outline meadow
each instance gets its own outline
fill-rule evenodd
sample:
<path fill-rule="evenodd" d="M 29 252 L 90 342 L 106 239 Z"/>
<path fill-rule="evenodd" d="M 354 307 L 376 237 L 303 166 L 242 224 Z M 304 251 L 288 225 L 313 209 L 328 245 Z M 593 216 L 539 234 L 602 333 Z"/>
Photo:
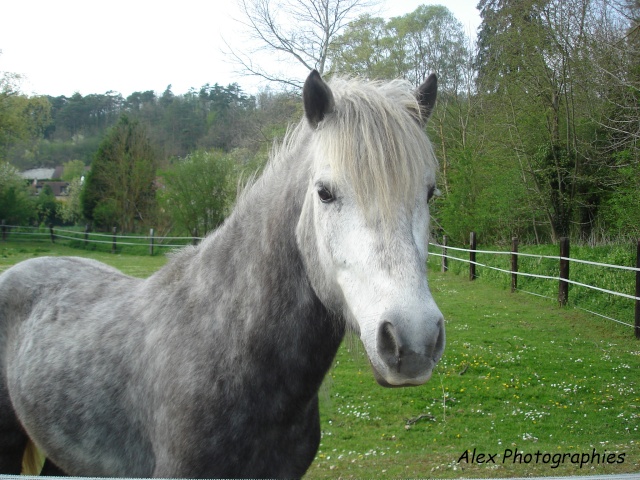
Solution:
<path fill-rule="evenodd" d="M 447 321 L 447 348 L 430 382 L 420 387 L 387 390 L 375 384 L 366 356 L 357 338 L 347 337 L 320 392 L 322 442 L 306 478 L 481 477 L 550 476 L 640 472 L 640 343 L 625 327 L 571 308 L 558 308 L 554 302 L 521 293 L 510 294 L 507 289 L 488 280 L 469 281 L 464 275 L 442 274 L 435 267 L 428 273 L 432 292 Z M 87 251 L 43 243 L 6 243 L 0 243 L 0 271 L 23 259 L 44 255 L 69 255 L 90 256 L 138 277 L 146 277 L 165 264 L 165 255 L 141 256 Z"/>

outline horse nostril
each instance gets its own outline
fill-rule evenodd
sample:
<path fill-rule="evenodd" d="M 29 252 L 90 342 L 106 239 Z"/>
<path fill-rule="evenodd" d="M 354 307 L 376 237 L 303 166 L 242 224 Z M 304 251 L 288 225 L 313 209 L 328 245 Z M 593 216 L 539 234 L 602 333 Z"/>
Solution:
<path fill-rule="evenodd" d="M 438 323 L 438 335 L 433 350 L 432 357 L 434 364 L 438 362 L 442 356 L 444 352 L 446 337 L 444 325 L 444 320 L 442 317 Z"/>
<path fill-rule="evenodd" d="M 377 342 L 378 353 L 384 362 L 390 367 L 399 371 L 400 367 L 400 360 L 402 353 L 395 328 L 392 323 L 386 321 L 381 323 L 378 329 Z"/>

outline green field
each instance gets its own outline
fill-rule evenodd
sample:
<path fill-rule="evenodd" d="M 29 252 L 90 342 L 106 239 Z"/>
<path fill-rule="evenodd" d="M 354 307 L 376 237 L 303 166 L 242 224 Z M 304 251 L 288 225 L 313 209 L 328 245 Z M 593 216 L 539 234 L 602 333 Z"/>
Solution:
<path fill-rule="evenodd" d="M 558 309 L 553 302 L 521 294 L 511 294 L 486 282 L 469 282 L 466 277 L 430 272 L 430 283 L 433 294 L 447 320 L 447 347 L 443 358 L 430 382 L 420 387 L 398 390 L 385 390 L 375 385 L 362 349 L 354 342 L 351 348 L 345 346 L 340 351 L 322 402 L 323 440 L 315 463 L 309 471 L 309 478 L 350 477 L 500 477 L 538 475 L 543 476 L 624 472 L 640 472 L 640 344 L 628 329 L 570 309 Z M 587 464 L 581 467 L 577 455 L 592 454 L 595 448 L 597 454 L 624 454 L 623 463 Z M 469 460 L 474 449 L 479 453 L 496 455 L 495 462 L 478 464 L 457 461 L 469 450 Z M 525 456 L 504 459 L 505 452 L 517 450 Z M 533 454 L 528 464 L 526 453 Z"/>
<path fill-rule="evenodd" d="M 347 337 L 321 392 L 322 444 L 306 478 L 489 477 L 584 475 L 603 473 L 640 472 L 640 344 L 628 328 L 570 308 L 560 309 L 553 302 L 520 293 L 510 294 L 506 289 L 486 281 L 469 282 L 465 276 L 432 271 L 430 275 L 431 290 L 447 321 L 447 349 L 431 381 L 420 387 L 401 389 L 383 389 L 375 383 L 359 340 Z M 0 271 L 23 259 L 44 255 L 82 255 L 100 259 L 130 274 L 145 277 L 164 264 L 164 256 L 113 255 L 42 244 L 0 244 Z M 488 463 L 470 462 L 481 452 Z"/>

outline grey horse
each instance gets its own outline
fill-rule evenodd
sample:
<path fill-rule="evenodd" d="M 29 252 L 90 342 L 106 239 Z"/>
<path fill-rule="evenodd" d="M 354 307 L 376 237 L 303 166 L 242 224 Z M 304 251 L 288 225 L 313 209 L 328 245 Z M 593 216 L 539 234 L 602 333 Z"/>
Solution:
<path fill-rule="evenodd" d="M 198 246 L 185 248 L 149 279 L 131 278 L 99 262 L 77 258 L 37 258 L 20 263 L 0 275 L 0 473 L 18 474 L 26 443 L 33 442 L 59 470 L 75 476 L 146 477 L 301 477 L 312 463 L 320 441 L 318 391 L 348 327 L 360 335 L 377 381 L 384 386 L 418 385 L 427 381 L 444 350 L 444 318 L 430 295 L 425 273 L 429 224 L 428 199 L 434 192 L 437 163 L 423 126 L 436 102 L 437 80 L 433 74 L 415 92 L 405 81 L 369 82 L 336 78 L 327 83 L 313 70 L 302 88 L 306 118 L 289 131 L 260 178 L 243 191 L 231 216 Z"/>

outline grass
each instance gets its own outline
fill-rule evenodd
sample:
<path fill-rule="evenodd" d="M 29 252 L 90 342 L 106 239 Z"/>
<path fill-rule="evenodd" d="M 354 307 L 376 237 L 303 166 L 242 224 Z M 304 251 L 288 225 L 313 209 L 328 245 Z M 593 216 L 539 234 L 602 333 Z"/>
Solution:
<path fill-rule="evenodd" d="M 344 346 L 339 352 L 321 407 L 323 438 L 317 457 L 308 474 L 308 478 L 363 477 L 494 477 L 570 475 L 640 471 L 640 345 L 626 329 L 570 309 L 560 309 L 550 302 L 518 293 L 511 294 L 486 282 L 470 282 L 462 276 L 430 272 L 430 283 L 433 294 L 447 320 L 448 341 L 445 353 L 431 381 L 421 387 L 399 390 L 384 390 L 374 383 L 362 348 Z M 614 454 L 617 463 L 598 462 L 579 465 L 583 454 L 594 454 Z M 495 455 L 495 463 L 468 463 L 464 457 L 466 451 L 470 460 L 474 449 L 479 453 Z M 515 463 L 504 454 L 515 450 L 526 455 Z M 553 454 L 562 454 L 564 461 L 553 462 Z"/>
<path fill-rule="evenodd" d="M 162 254 L 152 256 L 146 255 L 134 255 L 119 253 L 113 254 L 101 251 L 85 250 L 62 245 L 45 242 L 29 241 L 21 241 L 19 242 L 0 242 L 0 273 L 18 262 L 32 258 L 44 256 L 75 256 L 95 259 L 111 265 L 130 275 L 142 278 L 149 276 L 166 263 L 166 256 Z"/>
<path fill-rule="evenodd" d="M 447 349 L 430 382 L 417 388 L 385 389 L 375 384 L 364 351 L 357 339 L 346 338 L 321 391 L 321 446 L 306 478 L 475 477 L 553 476 L 640 472 L 640 345 L 627 328 L 569 308 L 560 309 L 552 302 L 520 293 L 513 294 L 489 281 L 469 282 L 464 276 L 432 271 L 429 278 L 432 292 L 447 321 Z M 164 258 L 79 251 L 67 247 L 0 243 L 0 270 L 32 256 L 77 254 L 94 257 L 134 275 L 145 277 L 164 264 Z M 475 454 L 493 455 L 494 463 L 470 463 Z M 517 451 L 522 456 L 505 458 L 506 453 Z"/>

